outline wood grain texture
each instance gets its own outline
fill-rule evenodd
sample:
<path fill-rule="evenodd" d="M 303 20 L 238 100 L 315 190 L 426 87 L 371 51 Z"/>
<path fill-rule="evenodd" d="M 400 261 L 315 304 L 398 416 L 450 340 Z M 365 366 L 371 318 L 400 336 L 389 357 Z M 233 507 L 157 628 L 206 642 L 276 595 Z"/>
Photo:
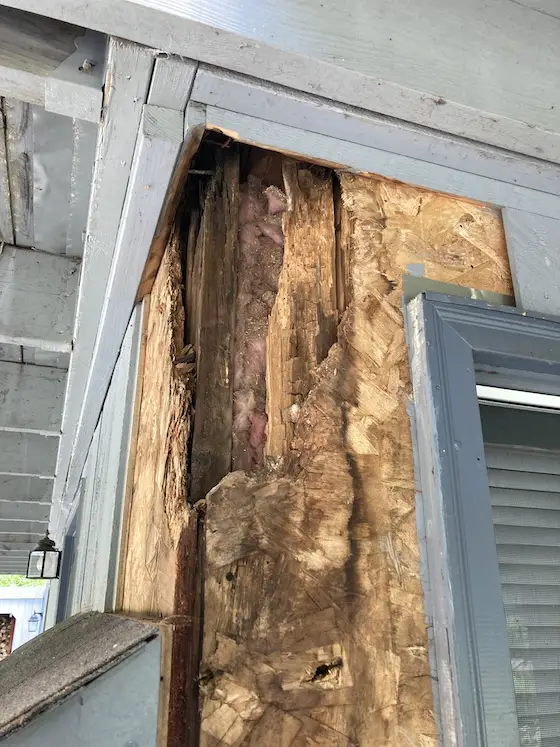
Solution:
<path fill-rule="evenodd" d="M 187 444 L 190 426 L 191 395 L 185 379 L 175 369 L 174 358 L 183 348 L 184 314 L 181 291 L 182 275 L 178 245 L 172 240 L 166 253 L 151 294 L 144 362 L 143 381 L 138 431 L 133 492 L 130 509 L 126 560 L 122 569 L 123 581 L 122 610 L 128 613 L 162 618 L 174 614 L 175 588 L 177 581 L 176 556 L 183 530 L 191 521 L 187 505 Z"/>
<path fill-rule="evenodd" d="M 195 59 L 323 97 L 476 140 L 559 162 L 560 142 L 558 113 L 557 44 L 560 20 L 528 5 L 537 1 L 497 0 L 491 3 L 478 0 L 472 2 L 425 0 L 420 14 L 413 0 L 398 0 L 389 6 L 360 0 L 347 7 L 333 2 L 289 0 L 283 2 L 246 0 L 240 3 L 204 1 L 193 4 L 175 0 L 98 0 L 94 5 L 65 0 L 9 0 L 11 5 L 49 15 L 178 54 L 187 53 Z"/>
<path fill-rule="evenodd" d="M 60 431 L 66 378 L 66 373 L 58 369 L 14 363 L 0 362 L 0 428 L 43 432 L 44 434 L 59 435 Z"/>
<path fill-rule="evenodd" d="M 65 257 L 4 246 L 0 256 L 0 342 L 39 348 L 57 353 L 69 353 L 71 348 L 75 304 L 80 266 L 79 261 Z"/>
<path fill-rule="evenodd" d="M 198 270 L 192 281 L 195 294 L 196 318 L 200 321 L 196 331 L 196 417 L 194 427 L 192 450 L 190 500 L 194 503 L 202 499 L 231 470 L 232 448 L 233 381 L 233 341 L 235 326 L 235 303 L 239 216 L 239 155 L 236 148 L 217 155 L 216 172 L 207 187 L 194 262 Z"/>
<path fill-rule="evenodd" d="M 528 212 L 510 209 L 503 209 L 503 216 L 516 300 L 516 305 L 528 311 L 554 315 L 560 315 L 560 268 L 558 262 L 558 254 L 560 247 L 560 219 L 540 216 Z"/>
<path fill-rule="evenodd" d="M 21 247 L 32 247 L 34 242 L 33 217 L 33 127 L 32 108 L 29 104 L 13 99 L 4 99 L 4 109 L 6 132 L 7 163 L 10 186 L 10 194 L 15 244 Z"/>
<path fill-rule="evenodd" d="M 72 453 L 72 447 L 83 402 L 118 233 L 143 106 L 147 96 L 153 65 L 153 56 L 149 50 L 118 40 L 110 40 L 108 52 L 103 121 L 99 129 L 89 216 L 86 234 L 80 291 L 77 305 L 74 348 L 71 362 L 63 423 L 63 435 L 59 452 L 57 476 L 54 492 L 57 505 L 62 499 Z M 56 531 L 59 519 L 56 507 L 53 514 L 52 530 Z"/>
<path fill-rule="evenodd" d="M 200 517 L 187 504 L 188 444 L 193 413 L 191 383 L 174 362 L 183 347 L 185 326 L 182 292 L 182 272 L 179 239 L 174 233 L 165 253 L 151 293 L 147 323 L 139 417 L 135 452 L 133 485 L 127 524 L 126 552 L 120 571 L 121 609 L 129 614 L 164 619 L 167 631 L 162 668 L 163 684 L 161 688 L 158 747 L 174 747 L 179 744 L 195 747 L 198 704 L 197 679 L 199 654 L 201 583 L 199 531 Z"/>
<path fill-rule="evenodd" d="M 410 376 L 402 313 L 402 278 L 409 265 L 422 266 L 427 277 L 508 294 L 511 286 L 501 215 L 485 206 L 377 178 L 341 173 L 337 247 L 344 256 L 344 308 L 336 339 L 321 364 L 313 366 L 313 384 L 301 404 L 285 466 L 275 474 L 231 473 L 207 498 L 207 563 L 205 571 L 205 618 L 202 681 L 202 746 L 301 747 L 308 744 L 381 747 L 409 744 L 433 747 L 437 744 L 427 634 L 416 522 L 413 459 L 409 416 Z M 307 222 L 319 223 L 313 213 L 301 213 Z"/>
<path fill-rule="evenodd" d="M 283 159 L 283 178 L 288 201 L 288 210 L 283 214 L 284 257 L 276 298 L 270 317 L 266 350 L 268 434 L 266 451 L 269 456 L 280 457 L 288 453 L 294 434 L 294 426 L 299 408 L 311 390 L 315 368 L 323 361 L 336 338 L 338 311 L 336 305 L 335 216 L 333 206 L 332 174 L 329 170 L 311 169 L 291 160 Z"/>

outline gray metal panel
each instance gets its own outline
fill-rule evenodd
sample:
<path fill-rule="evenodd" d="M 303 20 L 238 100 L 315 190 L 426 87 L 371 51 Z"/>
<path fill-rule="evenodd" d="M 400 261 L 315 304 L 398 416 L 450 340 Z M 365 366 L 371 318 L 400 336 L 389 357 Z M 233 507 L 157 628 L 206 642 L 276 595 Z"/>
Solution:
<path fill-rule="evenodd" d="M 8 736 L 2 743 L 7 747 L 28 747 L 38 744 L 61 747 L 133 747 L 157 747 L 157 720 L 159 697 L 161 643 L 159 637 L 144 645 L 140 650 L 69 697 L 58 707 L 38 716 L 28 725 Z"/>
<path fill-rule="evenodd" d="M 195 3 L 172 0 L 97 0 L 96 4 L 61 0 L 7 0 L 11 5 L 52 16 L 175 53 L 300 90 L 470 138 L 547 159 L 560 160 L 559 118 L 556 104 L 559 92 L 557 39 L 560 33 L 560 21 L 514 0 L 473 0 L 467 3 L 460 0 L 424 0 L 421 13 L 415 0 L 400 0 L 387 4 L 361 0 L 345 5 L 319 0 L 290 0 L 259 2 L 252 0 L 203 0 Z"/>
<path fill-rule="evenodd" d="M 508 253 L 510 261 L 517 305 L 524 309 L 547 314 L 560 314 L 560 220 L 555 217 L 545 217 L 524 211 L 509 208 L 503 210 L 504 229 L 506 233 Z"/>
<path fill-rule="evenodd" d="M 14 363 L 0 362 L 0 429 L 30 430 L 59 435 L 60 430 L 66 378 L 66 373 L 58 369 Z"/>

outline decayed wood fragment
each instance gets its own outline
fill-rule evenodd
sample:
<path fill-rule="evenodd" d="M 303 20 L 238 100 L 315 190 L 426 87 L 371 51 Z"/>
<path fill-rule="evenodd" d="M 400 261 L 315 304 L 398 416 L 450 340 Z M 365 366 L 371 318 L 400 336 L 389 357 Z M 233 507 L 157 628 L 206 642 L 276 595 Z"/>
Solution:
<path fill-rule="evenodd" d="M 292 160 L 284 159 L 283 168 L 285 189 L 288 197 L 288 209 L 283 215 L 284 257 L 275 303 L 270 316 L 267 344 L 267 404 L 268 422 L 267 455 L 275 457 L 284 455 L 289 449 L 299 408 L 311 388 L 314 369 L 325 357 L 336 336 L 336 326 L 338 321 L 336 287 L 334 210 L 331 172 L 324 169 L 306 167 Z"/>
<path fill-rule="evenodd" d="M 196 297 L 196 316 L 197 322 L 195 343 L 197 367 L 196 407 L 192 452 L 190 497 L 193 503 L 203 498 L 231 469 L 233 395 L 233 339 L 235 323 L 235 274 L 237 262 L 239 213 L 239 155 L 235 148 L 217 154 L 217 169 L 209 184 L 206 195 L 194 262 L 192 287 Z"/>
<path fill-rule="evenodd" d="M 402 276 L 409 265 L 423 265 L 427 277 L 509 294 L 511 289 L 501 217 L 487 207 L 375 178 L 340 173 L 344 230 L 339 231 L 340 249 L 344 254 L 346 308 L 338 328 L 338 337 L 323 360 L 305 359 L 304 371 L 308 383 L 290 441 L 274 448 L 291 456 L 283 473 L 274 475 L 235 473 L 227 476 L 207 498 L 204 647 L 202 672 L 202 747 L 310 747 L 383 747 L 409 745 L 433 747 L 437 744 L 417 539 L 412 448 L 408 412 L 410 382 L 402 312 Z M 301 210 L 289 220 L 306 222 L 298 234 L 307 236 L 305 247 L 322 246 L 320 234 L 313 242 L 313 230 L 325 228 L 312 210 Z M 280 381 L 289 371 L 288 356 L 269 359 Z M 297 274 L 289 275 L 291 292 L 297 295 Z M 287 334 L 290 304 L 282 320 Z M 297 269 L 305 280 L 307 267 Z"/>
<path fill-rule="evenodd" d="M 175 612 L 176 556 L 182 533 L 190 520 L 187 504 L 187 446 L 190 428 L 191 394 L 184 377 L 175 371 L 174 358 L 183 347 L 184 313 L 181 294 L 182 278 L 178 241 L 174 236 L 166 251 L 151 296 L 144 361 L 143 381 L 136 452 L 134 480 L 130 511 L 127 552 L 125 564 L 122 607 L 124 612 L 148 616 L 165 617 Z"/>

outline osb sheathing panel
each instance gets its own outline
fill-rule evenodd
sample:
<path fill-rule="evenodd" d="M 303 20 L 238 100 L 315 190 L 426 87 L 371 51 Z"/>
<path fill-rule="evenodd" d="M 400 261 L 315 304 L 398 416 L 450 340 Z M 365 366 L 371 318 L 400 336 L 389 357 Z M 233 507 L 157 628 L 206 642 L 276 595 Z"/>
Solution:
<path fill-rule="evenodd" d="M 190 395 L 186 380 L 175 368 L 174 359 L 183 346 L 184 316 L 182 297 L 182 273 L 177 241 L 173 238 L 166 250 L 152 290 L 148 323 L 132 497 L 128 525 L 127 547 L 123 573 L 123 612 L 151 617 L 165 617 L 176 612 L 177 554 L 182 533 L 189 520 L 186 504 L 187 443 L 189 434 Z"/>
<path fill-rule="evenodd" d="M 204 647 L 201 681 L 203 685 L 202 745 L 244 745 L 252 747 L 436 746 L 436 737 L 416 525 L 412 443 L 407 407 L 411 392 L 402 311 L 402 276 L 409 265 L 422 265 L 428 278 L 509 294 L 511 290 L 501 216 L 487 207 L 375 178 L 344 174 L 340 174 L 343 208 L 338 211 L 344 283 L 338 294 L 348 303 L 327 356 L 312 372 L 312 385 L 300 407 L 285 465 L 272 475 L 231 474 L 208 496 Z M 286 234 L 285 257 L 304 253 L 308 265 L 317 266 L 325 222 L 312 215 L 324 196 L 319 185 L 307 195 L 314 205 L 299 214 L 311 223 L 297 233 L 300 243 L 291 247 L 289 230 Z M 293 302 L 300 301 L 293 277 L 283 274 L 292 284 Z M 287 213 L 285 228 L 295 219 Z M 331 189 L 326 175 L 323 190 Z M 298 358 L 297 344 L 291 355 Z"/>

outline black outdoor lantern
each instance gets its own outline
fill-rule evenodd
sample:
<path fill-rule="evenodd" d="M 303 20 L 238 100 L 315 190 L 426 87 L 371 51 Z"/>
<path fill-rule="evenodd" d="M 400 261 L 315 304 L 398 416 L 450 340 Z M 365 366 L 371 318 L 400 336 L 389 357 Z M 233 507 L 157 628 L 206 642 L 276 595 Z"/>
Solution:
<path fill-rule="evenodd" d="M 28 631 L 31 633 L 36 633 L 38 629 L 40 622 L 42 618 L 42 613 L 38 613 L 34 611 L 32 615 L 28 621 Z"/>
<path fill-rule="evenodd" d="M 49 537 L 49 533 L 47 529 L 44 539 L 43 537 L 35 548 L 31 553 L 30 552 L 26 577 L 33 579 L 55 579 L 59 577 L 61 552 L 56 547 L 54 542 Z"/>

